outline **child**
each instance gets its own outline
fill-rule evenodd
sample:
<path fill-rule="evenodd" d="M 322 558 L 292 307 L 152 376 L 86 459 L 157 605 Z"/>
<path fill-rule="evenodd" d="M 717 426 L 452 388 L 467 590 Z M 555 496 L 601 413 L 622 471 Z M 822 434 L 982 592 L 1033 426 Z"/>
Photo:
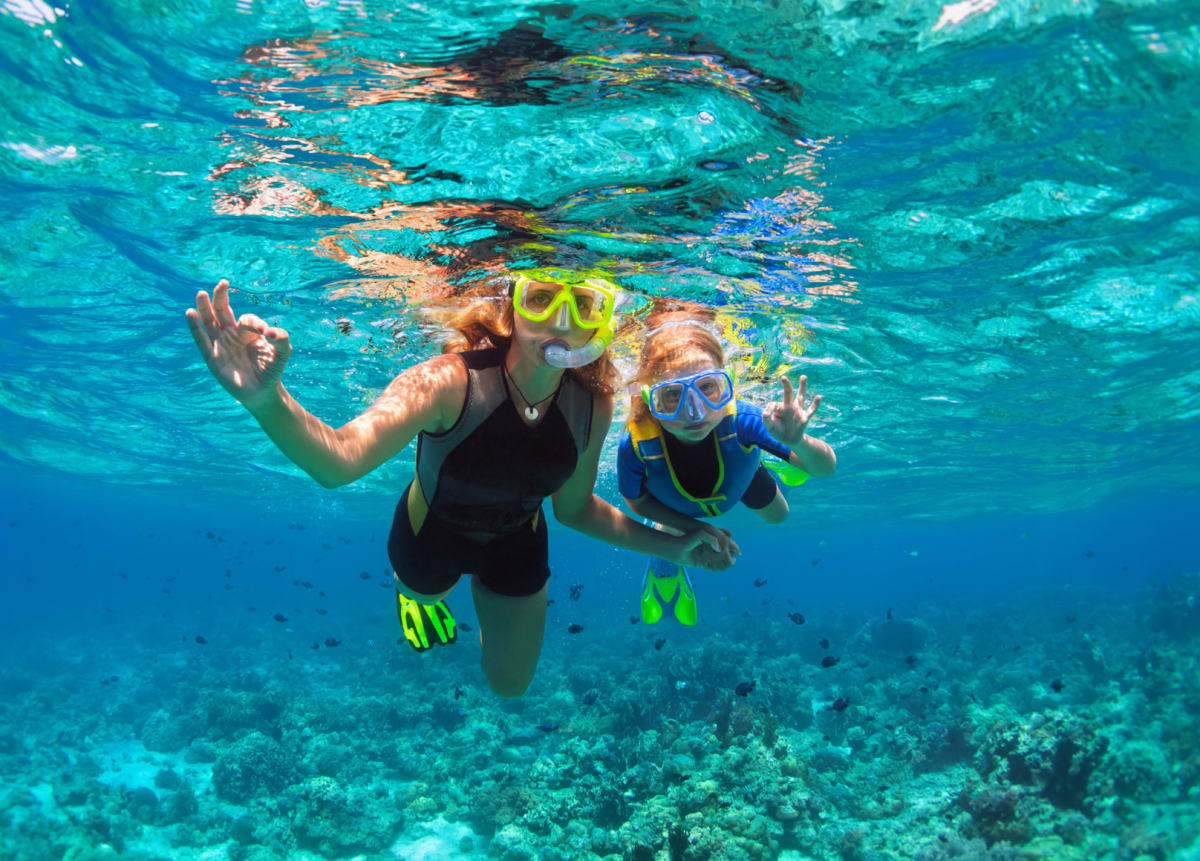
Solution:
<path fill-rule="evenodd" d="M 761 449 L 801 472 L 799 484 L 809 476 L 826 477 L 835 472 L 836 460 L 832 447 L 804 432 L 820 403 L 820 394 L 807 406 L 806 377 L 801 375 L 796 399 L 789 378 L 783 377 L 783 401 L 770 404 L 764 410 L 735 399 L 732 380 L 724 368 L 724 352 L 713 327 L 693 313 L 671 312 L 652 317 L 635 382 L 641 385 L 640 395 L 634 398 L 627 432 L 621 440 L 618 458 L 619 490 L 632 511 L 674 532 L 693 533 L 699 526 L 696 518 L 718 516 L 742 501 L 768 523 L 781 523 L 789 513 L 788 503 L 771 473 L 760 461 Z M 663 559 L 651 558 L 641 596 L 642 618 L 648 625 L 663 617 L 663 604 L 674 600 L 674 613 L 681 624 L 694 625 L 697 620 L 695 594 L 684 567 Z"/>

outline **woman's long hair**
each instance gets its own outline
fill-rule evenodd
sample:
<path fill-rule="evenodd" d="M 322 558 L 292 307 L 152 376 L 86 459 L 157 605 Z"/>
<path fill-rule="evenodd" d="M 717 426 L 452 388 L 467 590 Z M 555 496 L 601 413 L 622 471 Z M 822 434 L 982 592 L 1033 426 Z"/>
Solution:
<path fill-rule="evenodd" d="M 511 344 L 513 335 L 514 309 L 510 291 L 505 290 L 501 295 L 477 295 L 464 308 L 442 313 L 442 323 L 449 332 L 443 346 L 443 353 L 458 352 L 493 347 L 507 350 Z M 610 352 L 607 348 L 600 357 L 588 365 L 567 370 L 583 387 L 594 394 L 613 395 L 620 386 L 620 375 L 611 358 Z"/>
<path fill-rule="evenodd" d="M 656 422 L 640 392 L 641 387 L 652 385 L 655 381 L 677 375 L 677 369 L 698 351 L 711 357 L 716 367 L 723 368 L 725 364 L 724 350 L 716 333 L 715 313 L 712 309 L 688 303 L 684 310 L 678 310 L 680 304 L 672 303 L 668 310 L 653 312 L 646 321 L 647 332 L 637 372 L 632 381 L 636 390 L 631 403 L 631 421 L 638 422 L 648 419 Z"/>

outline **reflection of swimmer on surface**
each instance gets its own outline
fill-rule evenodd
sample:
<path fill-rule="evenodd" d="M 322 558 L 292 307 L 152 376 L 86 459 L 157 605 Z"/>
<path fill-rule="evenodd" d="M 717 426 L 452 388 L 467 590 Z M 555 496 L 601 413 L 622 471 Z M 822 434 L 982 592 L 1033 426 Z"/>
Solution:
<path fill-rule="evenodd" d="M 699 518 L 721 515 L 741 501 L 768 523 L 781 523 L 789 514 L 789 505 L 772 471 L 787 485 L 800 485 L 810 476 L 827 477 L 836 470 L 836 457 L 830 445 L 805 433 L 822 397 L 818 395 L 807 403 L 807 377 L 801 376 L 795 397 L 790 379 L 783 377 L 783 401 L 770 404 L 763 410 L 735 398 L 733 380 L 725 370 L 724 351 L 714 329 L 697 314 L 672 312 L 651 317 L 635 383 L 641 386 L 640 396 L 634 396 L 628 428 L 618 447 L 619 491 L 633 511 L 671 531 L 694 532 Z M 649 624 L 663 617 L 663 603 L 674 601 L 674 613 L 682 624 L 697 623 L 695 593 L 683 566 L 661 559 L 650 560 L 642 590 L 642 617 Z M 779 463 L 761 464 L 761 451 L 774 455 Z"/>
<path fill-rule="evenodd" d="M 549 496 L 559 522 L 593 537 L 640 552 L 720 570 L 730 565 L 736 548 L 724 533 L 702 523 L 682 537 L 648 529 L 593 494 L 599 458 L 611 419 L 616 373 L 609 357 L 618 287 L 603 277 L 564 270 L 517 272 L 507 293 L 482 297 L 450 318 L 448 352 L 400 372 L 374 404 L 337 430 L 306 411 L 283 386 L 282 375 L 292 350 L 288 333 L 250 314 L 234 318 L 227 281 L 218 283 L 212 298 L 202 290 L 186 315 L 195 341 L 212 374 L 254 417 L 280 451 L 326 488 L 350 484 L 390 460 L 419 436 L 415 476 L 396 509 L 387 547 L 397 590 L 397 609 L 407 641 L 418 651 L 456 639 L 455 621 L 442 600 L 465 573 L 472 573 L 472 593 L 479 620 L 482 670 L 496 695 L 518 698 L 532 681 L 544 635 L 549 574 L 546 525 L 541 503 Z"/>

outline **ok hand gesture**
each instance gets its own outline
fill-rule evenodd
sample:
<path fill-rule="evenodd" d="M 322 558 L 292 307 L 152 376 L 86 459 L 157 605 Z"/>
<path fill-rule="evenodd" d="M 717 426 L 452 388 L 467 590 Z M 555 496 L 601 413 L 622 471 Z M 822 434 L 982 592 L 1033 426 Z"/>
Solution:
<path fill-rule="evenodd" d="M 795 447 L 803 439 L 807 425 L 818 409 L 822 396 L 818 395 L 814 396 L 810 405 L 806 406 L 807 396 L 807 376 L 801 375 L 799 379 L 799 391 L 797 396 L 793 399 L 793 387 L 790 379 L 784 376 L 782 380 L 784 393 L 783 403 L 772 402 L 763 410 L 763 422 L 769 432 L 779 441 L 790 447 Z"/>
<path fill-rule="evenodd" d="M 197 294 L 195 308 L 189 308 L 186 313 L 192 335 L 209 369 L 225 389 L 244 405 L 251 408 L 274 394 L 291 352 L 290 338 L 284 329 L 269 326 L 257 315 L 245 314 L 236 320 L 230 307 L 228 282 L 223 279 L 214 288 L 212 302 L 204 290 Z"/>

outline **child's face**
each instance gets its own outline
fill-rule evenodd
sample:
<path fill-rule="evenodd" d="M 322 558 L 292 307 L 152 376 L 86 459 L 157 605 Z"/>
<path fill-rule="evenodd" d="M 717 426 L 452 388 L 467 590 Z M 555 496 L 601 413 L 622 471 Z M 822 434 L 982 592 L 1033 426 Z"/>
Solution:
<path fill-rule="evenodd" d="M 712 409 L 697 398 L 701 412 L 699 419 L 688 416 L 686 408 L 675 420 L 658 420 L 664 430 L 685 442 L 699 442 L 709 435 L 721 420 L 726 408 Z M 655 384 L 667 380 L 688 377 L 708 371 L 720 369 L 711 356 L 701 351 L 690 351 L 684 355 L 685 361 L 676 365 L 669 375 L 654 379 Z"/>

